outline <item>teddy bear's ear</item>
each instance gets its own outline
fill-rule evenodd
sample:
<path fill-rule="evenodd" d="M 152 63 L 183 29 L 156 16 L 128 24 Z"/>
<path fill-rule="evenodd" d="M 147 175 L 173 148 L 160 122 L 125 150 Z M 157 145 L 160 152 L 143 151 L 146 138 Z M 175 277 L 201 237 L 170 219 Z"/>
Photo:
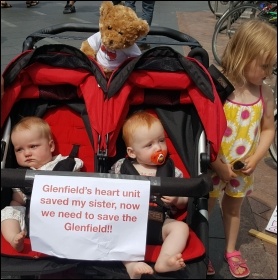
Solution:
<path fill-rule="evenodd" d="M 136 23 L 136 28 L 138 31 L 138 36 L 141 37 L 142 37 L 147 35 L 149 31 L 149 26 L 146 20 L 139 19 Z"/>
<path fill-rule="evenodd" d="M 103 2 L 100 7 L 100 16 L 102 16 L 108 14 L 109 10 L 111 10 L 114 6 L 112 2 L 113 1 L 103 1 Z"/>

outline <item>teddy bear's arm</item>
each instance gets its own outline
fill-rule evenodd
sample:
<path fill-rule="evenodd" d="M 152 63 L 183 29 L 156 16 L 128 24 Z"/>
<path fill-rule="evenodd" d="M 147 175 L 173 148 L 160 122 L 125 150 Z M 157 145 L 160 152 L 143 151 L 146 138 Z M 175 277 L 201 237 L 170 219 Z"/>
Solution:
<path fill-rule="evenodd" d="M 86 39 L 85 41 L 83 41 L 81 45 L 80 50 L 88 56 L 94 56 L 92 57 L 96 58 L 96 52 L 90 45 Z"/>
<path fill-rule="evenodd" d="M 101 39 L 100 32 L 97 32 L 91 36 L 86 40 L 82 42 L 80 49 L 83 52 L 87 55 L 90 56 L 94 56 L 92 57 L 96 58 L 96 55 L 101 45 Z"/>

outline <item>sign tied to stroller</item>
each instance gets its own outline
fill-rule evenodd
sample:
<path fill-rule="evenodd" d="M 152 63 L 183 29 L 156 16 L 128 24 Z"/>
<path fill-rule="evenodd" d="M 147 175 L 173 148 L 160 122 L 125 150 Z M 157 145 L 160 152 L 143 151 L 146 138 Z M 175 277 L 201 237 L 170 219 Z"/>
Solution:
<path fill-rule="evenodd" d="M 35 177 L 30 210 L 30 218 L 32 222 L 30 226 L 30 236 L 32 249 L 48 255 L 70 259 L 93 260 L 130 260 L 135 261 L 144 260 L 149 201 L 150 185 L 149 180 L 123 180 L 86 177 L 79 177 L 47 176 L 39 175 Z M 73 247 L 72 244 L 79 244 Z M 67 252 L 66 248 L 71 248 Z"/>

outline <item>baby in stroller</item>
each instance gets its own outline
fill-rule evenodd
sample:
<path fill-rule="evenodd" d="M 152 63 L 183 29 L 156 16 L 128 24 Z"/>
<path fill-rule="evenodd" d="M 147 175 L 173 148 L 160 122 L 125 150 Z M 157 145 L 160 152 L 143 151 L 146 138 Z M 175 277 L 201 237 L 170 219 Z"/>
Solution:
<path fill-rule="evenodd" d="M 22 167 L 37 170 L 53 170 L 58 163 L 62 163 L 67 157 L 60 155 L 53 157 L 52 154 L 54 152 L 55 146 L 50 127 L 48 123 L 39 117 L 25 117 L 18 122 L 14 127 L 11 133 L 11 140 L 13 145 L 17 163 Z M 13 188 L 13 195 L 10 205 L 1 210 L 1 231 L 4 237 L 16 251 L 21 252 L 24 248 L 24 239 L 27 234 L 28 228 L 28 214 L 31 192 L 31 190 L 26 188 L 22 189 L 18 188 Z M 75 164 L 72 171 L 78 171 L 82 168 L 83 164 L 82 160 L 75 158 Z M 25 217 L 27 218 L 25 223 Z"/>
<path fill-rule="evenodd" d="M 159 119 L 145 111 L 138 111 L 131 115 L 125 122 L 123 126 L 123 137 L 126 147 L 128 158 L 118 160 L 112 167 L 112 173 L 121 174 L 132 174 L 136 173 L 145 176 L 157 176 L 158 169 L 164 170 L 168 175 L 182 178 L 183 174 L 178 168 L 174 167 L 173 161 L 167 157 L 167 146 L 163 127 Z M 189 234 L 189 228 L 186 223 L 173 219 L 173 215 L 180 209 L 185 209 L 188 201 L 188 197 L 178 197 L 164 196 L 160 197 L 152 196 L 150 200 L 150 206 L 147 237 L 147 244 L 153 244 L 159 242 L 163 242 L 162 248 L 154 267 L 155 271 L 160 273 L 179 270 L 185 267 L 184 259 L 182 257 L 182 253 L 186 245 Z M 140 279 L 142 274 L 153 274 L 153 268 L 144 262 L 134 262 L 126 261 L 124 264 L 131 279 Z"/>

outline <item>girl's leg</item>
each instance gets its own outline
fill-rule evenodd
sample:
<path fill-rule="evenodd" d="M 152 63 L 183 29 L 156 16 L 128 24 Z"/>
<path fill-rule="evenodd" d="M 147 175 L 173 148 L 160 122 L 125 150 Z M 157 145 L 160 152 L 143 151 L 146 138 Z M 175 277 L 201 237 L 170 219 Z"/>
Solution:
<path fill-rule="evenodd" d="M 163 244 L 158 258 L 154 267 L 156 271 L 161 273 L 171 271 L 175 271 L 185 267 L 184 261 L 182 257 L 182 253 L 186 245 L 189 234 L 189 228 L 187 224 L 183 222 L 170 219 L 166 219 L 163 226 L 162 231 Z"/>
<path fill-rule="evenodd" d="M 23 250 L 24 246 L 24 241 L 25 235 L 26 235 L 24 231 L 21 231 L 21 229 L 20 225 L 18 221 L 14 219 L 8 219 L 1 222 L 1 231 L 3 236 L 11 245 L 16 251 L 20 252 Z"/>
<path fill-rule="evenodd" d="M 140 279 L 143 273 L 144 274 L 153 274 L 154 271 L 153 271 L 152 267 L 147 264 L 144 262 L 139 262 L 135 261 L 133 262 L 123 262 L 124 266 L 125 265 L 127 272 L 129 275 L 130 279 Z"/>
<path fill-rule="evenodd" d="M 223 219 L 225 235 L 226 239 L 226 252 L 231 252 L 235 251 L 236 244 L 239 231 L 240 224 L 240 220 L 241 206 L 244 198 L 234 198 L 225 194 L 224 193 L 223 198 L 221 203 L 222 209 Z"/>
<path fill-rule="evenodd" d="M 240 218 L 241 208 L 243 201 L 244 197 L 242 198 L 235 198 L 224 194 L 221 205 L 222 205 L 223 222 L 226 240 L 226 253 L 231 253 L 235 251 L 236 249 L 236 244 L 240 226 Z M 245 272 L 245 268 L 241 267 L 238 268 L 238 273 L 241 274 Z M 235 259 L 232 258 L 233 261 L 238 261 L 237 257 L 233 258 Z"/>

